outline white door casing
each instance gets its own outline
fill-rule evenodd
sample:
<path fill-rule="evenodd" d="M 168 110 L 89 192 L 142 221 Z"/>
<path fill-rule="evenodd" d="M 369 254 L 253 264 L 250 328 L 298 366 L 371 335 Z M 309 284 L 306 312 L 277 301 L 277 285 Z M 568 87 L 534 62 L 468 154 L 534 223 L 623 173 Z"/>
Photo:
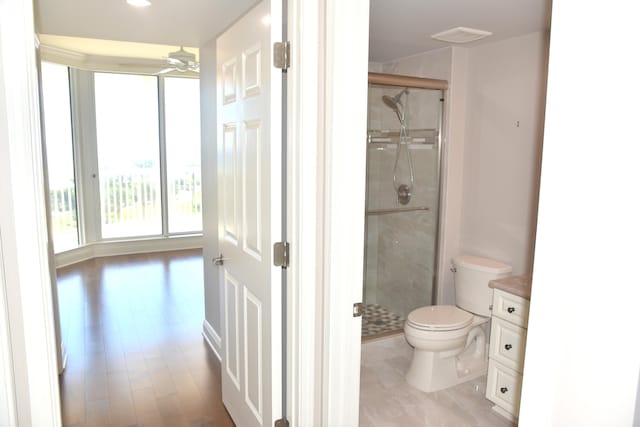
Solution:
<path fill-rule="evenodd" d="M 274 420 L 281 417 L 281 289 L 282 268 L 273 266 L 271 245 L 281 237 L 282 164 L 281 157 L 281 74 L 271 66 L 271 41 L 279 40 L 281 28 L 281 4 L 265 0 L 257 5 L 217 39 L 217 73 L 218 79 L 217 102 L 218 128 L 217 132 L 218 226 L 220 250 L 225 259 L 219 270 L 223 292 L 222 341 L 222 385 L 223 401 L 237 426 L 253 426 L 272 425 Z"/>

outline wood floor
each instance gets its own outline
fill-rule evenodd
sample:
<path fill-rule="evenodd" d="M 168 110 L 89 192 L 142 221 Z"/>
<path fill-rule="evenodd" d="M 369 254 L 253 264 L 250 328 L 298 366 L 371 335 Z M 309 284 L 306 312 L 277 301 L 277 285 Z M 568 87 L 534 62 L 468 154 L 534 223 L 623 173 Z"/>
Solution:
<path fill-rule="evenodd" d="M 67 368 L 60 380 L 63 426 L 234 426 L 221 402 L 220 363 L 201 336 L 204 314 L 203 267 L 201 250 L 95 259 L 57 270 L 62 335 L 68 354 Z"/>

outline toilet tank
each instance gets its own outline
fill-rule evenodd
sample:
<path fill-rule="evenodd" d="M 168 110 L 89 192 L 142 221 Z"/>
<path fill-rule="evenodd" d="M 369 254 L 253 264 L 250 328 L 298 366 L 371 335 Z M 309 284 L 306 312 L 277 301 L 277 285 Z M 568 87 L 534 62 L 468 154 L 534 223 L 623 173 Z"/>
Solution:
<path fill-rule="evenodd" d="M 453 264 L 455 269 L 454 282 L 456 297 L 456 305 L 461 308 L 472 313 L 482 316 L 490 316 L 490 308 L 492 296 L 492 289 L 488 287 L 488 281 L 508 276 L 512 270 L 512 266 L 490 259 L 465 255 L 454 257 Z"/>

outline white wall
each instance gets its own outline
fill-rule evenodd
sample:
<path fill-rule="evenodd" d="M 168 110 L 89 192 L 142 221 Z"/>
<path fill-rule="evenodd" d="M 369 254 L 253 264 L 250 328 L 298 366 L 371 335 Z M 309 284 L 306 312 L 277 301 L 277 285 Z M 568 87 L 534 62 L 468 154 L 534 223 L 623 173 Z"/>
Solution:
<path fill-rule="evenodd" d="M 538 189 L 539 167 L 542 139 L 546 77 L 547 38 L 543 33 L 534 33 L 498 42 L 485 44 L 469 49 L 468 84 L 466 111 L 466 135 L 464 159 L 464 182 L 460 250 L 464 253 L 489 257 L 511 264 L 515 274 L 529 274 L 531 270 Z"/>
<path fill-rule="evenodd" d="M 632 52 L 637 52 L 637 23 L 640 18 L 640 3 L 615 0 L 605 3 L 582 2 L 579 8 L 569 2 L 553 2 L 548 91 L 533 283 L 520 415 L 520 426 L 640 426 L 637 392 L 640 366 L 639 311 L 640 283 L 637 272 L 640 235 L 640 182 L 638 122 L 638 101 L 640 97 L 640 61 Z"/>
<path fill-rule="evenodd" d="M 211 260 L 218 256 L 218 234 L 217 207 L 218 197 L 216 175 L 217 152 L 216 147 L 217 136 L 216 121 L 216 98 L 217 94 L 216 55 L 216 40 L 214 39 L 200 47 L 200 82 L 202 157 L 203 223 L 204 243 L 203 247 L 204 275 L 205 316 L 204 333 L 211 343 L 217 353 L 221 355 L 221 290 L 219 284 L 219 270 Z"/>

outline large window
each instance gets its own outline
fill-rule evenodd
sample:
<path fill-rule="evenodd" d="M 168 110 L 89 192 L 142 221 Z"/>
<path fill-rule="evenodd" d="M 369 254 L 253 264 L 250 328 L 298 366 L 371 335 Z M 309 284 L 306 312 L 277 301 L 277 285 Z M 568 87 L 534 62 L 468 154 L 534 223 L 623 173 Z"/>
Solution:
<path fill-rule="evenodd" d="M 174 78 L 164 78 L 164 85 L 166 150 L 167 158 L 168 212 L 168 227 L 169 233 L 176 233 L 189 232 L 202 229 L 201 201 L 200 138 L 199 102 L 199 81 L 194 79 Z"/>
<path fill-rule="evenodd" d="M 150 76 L 95 73 L 95 84 L 96 131 L 97 139 L 100 189 L 101 219 L 101 232 L 103 238 L 114 238 L 156 235 L 162 234 L 159 137 L 158 100 L 157 78 Z"/>
<path fill-rule="evenodd" d="M 130 239 L 138 237 L 165 237 L 173 235 L 198 233 L 202 231 L 199 89 L 199 80 L 187 78 L 91 72 L 69 69 L 63 66 L 43 63 L 43 91 L 49 179 L 51 191 L 51 211 L 56 252 L 105 239 Z M 76 206 L 76 190 L 73 164 L 78 165 L 79 199 L 83 201 L 79 215 Z M 77 141 L 72 138 L 72 123 L 77 130 Z M 78 228 L 78 216 L 87 223 Z M 74 160 L 74 146 L 79 157 Z M 95 122 L 91 119 L 95 108 Z"/>
<path fill-rule="evenodd" d="M 44 116 L 46 153 L 47 162 L 52 232 L 55 252 L 60 252 L 77 247 L 79 242 L 78 233 L 78 222 L 74 165 L 69 78 L 68 67 L 50 63 L 42 63 L 42 92 Z"/>

